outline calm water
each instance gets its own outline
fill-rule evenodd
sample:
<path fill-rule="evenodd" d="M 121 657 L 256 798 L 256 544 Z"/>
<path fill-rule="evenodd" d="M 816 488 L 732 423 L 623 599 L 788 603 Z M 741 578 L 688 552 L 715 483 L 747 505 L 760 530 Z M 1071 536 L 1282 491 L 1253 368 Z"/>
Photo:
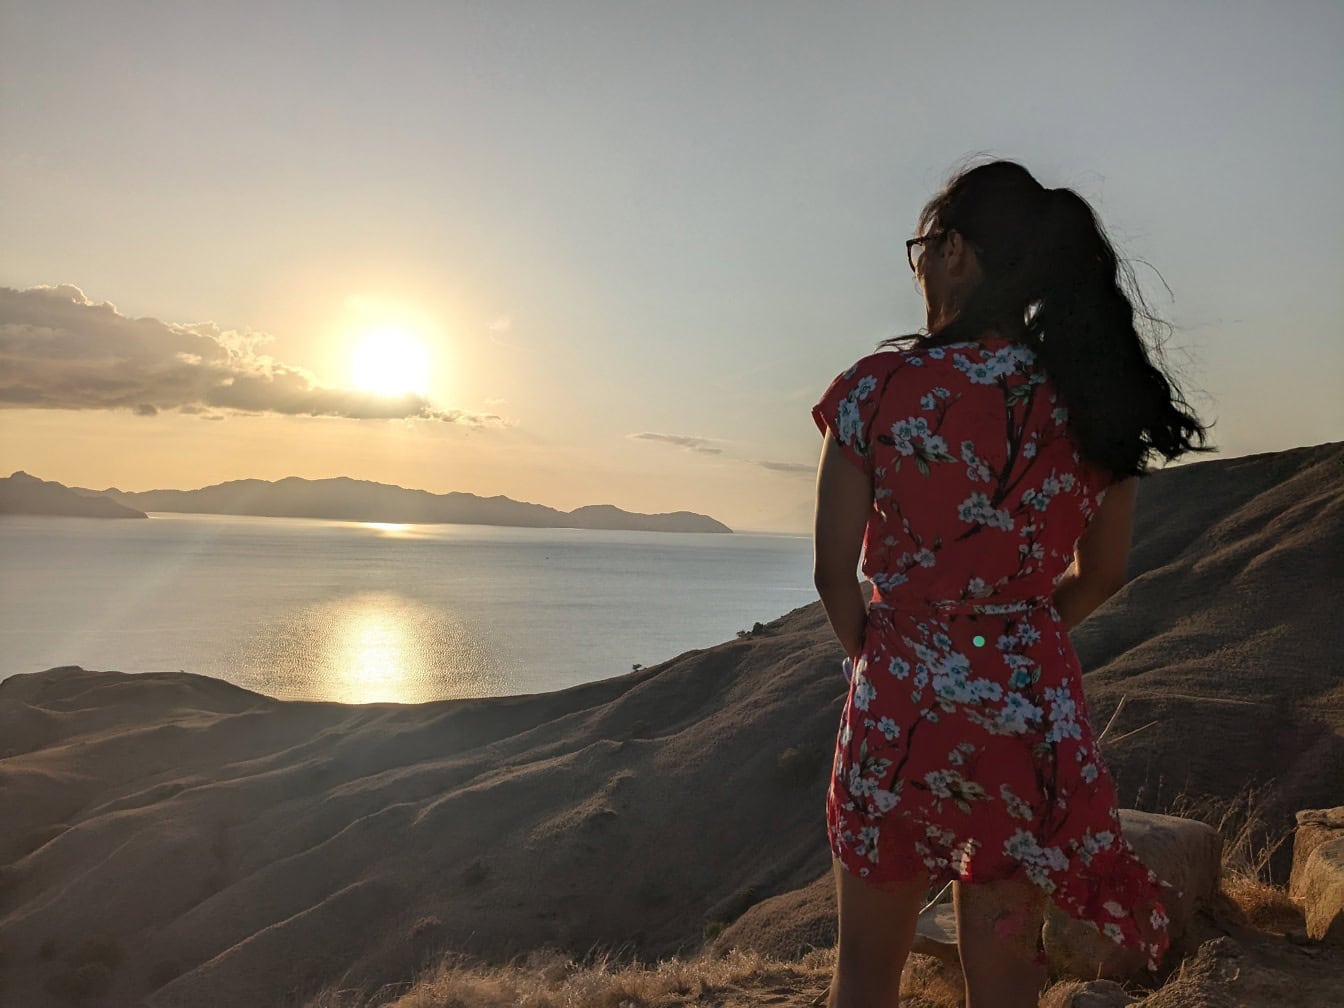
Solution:
<path fill-rule="evenodd" d="M 609 677 L 733 638 L 737 632 L 816 599 L 810 575 L 810 539 L 788 536 L 637 533 L 471 526 L 391 526 L 312 520 L 157 514 L 144 521 L 0 516 L 0 677 L 66 664 L 131 672 L 179 669 L 214 676 L 278 698 L 356 702 L 425 700 L 541 692 Z"/>

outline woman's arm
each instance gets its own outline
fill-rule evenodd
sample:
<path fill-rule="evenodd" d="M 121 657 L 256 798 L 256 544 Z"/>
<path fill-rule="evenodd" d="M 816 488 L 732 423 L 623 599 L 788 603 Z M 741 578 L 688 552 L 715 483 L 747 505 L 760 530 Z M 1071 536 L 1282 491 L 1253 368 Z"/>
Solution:
<path fill-rule="evenodd" d="M 1074 567 L 1070 566 L 1052 594 L 1052 601 L 1066 632 L 1085 620 L 1091 613 L 1105 603 L 1116 590 L 1108 585 L 1099 583 L 1095 578 L 1089 579 L 1080 576 Z"/>
<path fill-rule="evenodd" d="M 814 538 L 814 582 L 833 629 L 847 656 L 856 658 L 862 649 L 864 628 L 867 613 L 857 571 L 865 531 L 873 500 L 869 476 L 844 455 L 829 429 L 825 437 L 818 470 Z"/>

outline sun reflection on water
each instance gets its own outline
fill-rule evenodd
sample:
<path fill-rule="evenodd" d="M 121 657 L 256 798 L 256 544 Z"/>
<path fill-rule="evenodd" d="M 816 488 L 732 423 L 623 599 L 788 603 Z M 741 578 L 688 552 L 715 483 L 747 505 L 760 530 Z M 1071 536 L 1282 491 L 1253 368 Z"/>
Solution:
<path fill-rule="evenodd" d="M 403 523 L 363 522 L 359 526 L 378 532 L 382 536 L 394 538 L 405 538 L 412 536 L 414 525 Z"/>
<path fill-rule="evenodd" d="M 374 702 L 392 699 L 401 700 L 407 695 L 409 683 L 418 679 L 414 652 L 407 638 L 406 622 L 397 611 L 375 608 L 355 610 L 341 626 L 334 645 L 343 658 L 339 663 L 343 674 L 341 701 L 352 703 Z"/>
<path fill-rule="evenodd" d="M 240 683 L 284 699 L 318 699 L 349 703 L 418 703 L 447 698 L 495 695 L 504 677 L 500 661 L 508 661 L 497 642 L 489 645 L 474 622 L 444 609 L 434 608 L 392 592 L 366 592 L 323 601 L 287 616 L 261 641 L 250 662 L 257 684 Z"/>

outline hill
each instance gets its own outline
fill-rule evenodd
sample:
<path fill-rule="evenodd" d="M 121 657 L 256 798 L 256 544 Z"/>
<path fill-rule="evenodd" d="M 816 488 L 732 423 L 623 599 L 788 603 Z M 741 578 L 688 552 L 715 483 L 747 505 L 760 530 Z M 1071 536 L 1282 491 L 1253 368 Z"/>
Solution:
<path fill-rule="evenodd" d="M 758 900 L 806 887 L 829 870 L 822 804 L 845 686 L 824 614 L 815 602 L 739 639 L 621 676 L 550 693 L 415 705 L 281 702 L 204 676 L 53 669 L 0 681 L 0 786 L 10 818 L 0 837 L 0 939 L 7 996 L 24 1005 L 58 1004 L 46 984 L 87 965 L 112 1002 L 175 1005 L 270 1003 L 330 983 L 401 982 L 446 948 L 498 961 L 548 944 L 573 950 L 624 943 L 646 959 L 699 948 L 708 922 L 730 922 Z M 1344 587 L 1344 444 L 1334 443 L 1158 471 L 1140 489 L 1131 583 L 1074 632 L 1097 730 L 1126 696 L 1112 734 L 1143 728 L 1105 752 L 1125 807 L 1160 811 L 1162 794 L 1232 799 L 1250 782 L 1275 782 L 1265 813 L 1277 833 L 1291 827 L 1296 809 L 1337 805 L 1344 768 L 1344 686 L 1339 678 L 1339 620 L 1331 602 Z"/>
<path fill-rule="evenodd" d="M 575 528 L 641 531 L 730 533 L 732 529 L 708 516 L 685 511 L 653 515 L 631 513 L 610 505 L 585 507 L 569 512 L 499 496 L 485 498 L 462 492 L 442 494 L 344 477 L 315 480 L 290 477 L 275 482 L 251 479 L 231 481 L 195 490 L 161 490 L 126 492 L 113 488 L 102 491 L 75 488 L 81 494 L 98 494 L 145 511 L 306 518 L 402 524 L 445 523 L 550 528 Z"/>
<path fill-rule="evenodd" d="M 102 518 L 147 518 L 144 512 L 121 504 L 100 495 L 94 496 L 78 493 L 58 483 L 40 480 L 22 471 L 17 471 L 10 476 L 0 479 L 0 514 L 16 514 Z"/>

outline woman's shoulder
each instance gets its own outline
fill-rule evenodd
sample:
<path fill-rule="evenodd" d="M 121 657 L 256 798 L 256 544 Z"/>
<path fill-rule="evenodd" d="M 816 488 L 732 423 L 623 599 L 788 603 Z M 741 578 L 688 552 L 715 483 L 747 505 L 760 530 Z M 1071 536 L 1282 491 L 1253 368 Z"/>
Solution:
<path fill-rule="evenodd" d="M 851 379 L 864 376 L 887 377 L 896 372 L 911 369 L 936 370 L 942 366 L 953 364 L 954 354 L 973 349 L 973 345 L 951 344 L 939 347 L 886 347 L 860 357 L 844 373 L 843 377 Z"/>
<path fill-rule="evenodd" d="M 922 346 L 917 344 L 884 346 L 857 359 L 835 379 L 835 383 L 850 386 L 861 384 L 864 397 L 873 384 L 885 388 L 894 380 L 901 385 L 932 379 L 946 383 L 961 377 L 973 383 L 992 383 L 999 376 L 1030 369 L 1034 362 L 1034 354 L 1026 346 L 1005 340 L 989 341 L 969 340 L 933 346 Z"/>
<path fill-rule="evenodd" d="M 844 373 L 847 378 L 863 373 L 867 374 L 886 373 L 899 366 L 910 358 L 910 351 L 894 348 L 884 348 L 861 357 L 852 364 Z"/>

